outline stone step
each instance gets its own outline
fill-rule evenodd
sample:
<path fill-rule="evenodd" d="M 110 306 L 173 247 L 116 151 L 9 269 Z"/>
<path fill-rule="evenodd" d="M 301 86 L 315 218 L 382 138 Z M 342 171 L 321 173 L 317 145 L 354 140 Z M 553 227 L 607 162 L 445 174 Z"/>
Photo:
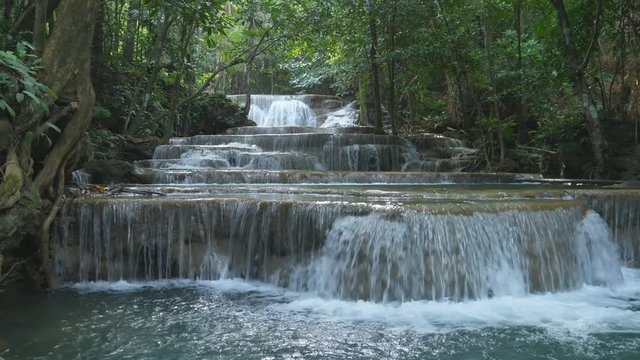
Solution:
<path fill-rule="evenodd" d="M 575 231 L 585 215 L 584 203 L 565 200 L 433 201 L 416 199 L 391 204 L 354 197 L 337 198 L 304 195 L 274 198 L 272 194 L 247 194 L 240 196 L 179 197 L 122 197 L 96 196 L 76 198 L 68 203 L 61 218 L 78 220 L 60 224 L 61 234 L 51 244 L 57 274 L 65 281 L 130 280 L 148 280 L 168 278 L 185 278 L 216 279 L 222 276 L 255 279 L 296 290 L 313 290 L 334 297 L 353 300 L 398 301 L 417 299 L 475 298 L 484 297 L 499 284 L 489 280 L 502 259 L 509 259 L 511 266 L 522 271 L 525 293 L 572 289 L 594 280 L 577 259 L 572 258 L 574 246 L 588 246 L 599 239 L 582 239 Z M 349 260 L 357 257 L 356 268 L 350 269 Z M 320 279 L 332 281 L 321 285 L 315 281 Z"/>
<path fill-rule="evenodd" d="M 534 179 L 542 177 L 534 174 L 498 173 L 432 172 L 375 172 L 325 171 L 299 171 L 295 170 L 283 171 L 261 170 L 226 170 L 204 169 L 175 170 L 170 169 L 140 169 L 146 176 L 151 177 L 160 184 L 284 184 L 315 183 L 319 184 L 338 183 L 405 183 L 410 184 L 451 183 L 463 183 L 470 184 L 481 183 L 485 184 L 498 183 L 513 183 L 523 178 Z"/>
<path fill-rule="evenodd" d="M 293 134 L 299 134 L 303 133 L 310 134 L 314 133 L 331 134 L 375 134 L 375 128 L 367 126 L 355 127 L 338 127 L 334 128 L 312 127 L 264 127 L 250 126 L 248 127 L 240 127 L 229 129 L 226 135 L 262 135 Z"/>

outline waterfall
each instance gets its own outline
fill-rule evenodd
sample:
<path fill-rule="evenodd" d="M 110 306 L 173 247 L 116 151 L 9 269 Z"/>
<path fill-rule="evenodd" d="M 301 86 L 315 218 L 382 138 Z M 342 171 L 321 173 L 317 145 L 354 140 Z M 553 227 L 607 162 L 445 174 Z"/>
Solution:
<path fill-rule="evenodd" d="M 248 117 L 256 123 L 258 127 L 275 127 L 282 126 L 289 127 L 294 126 L 315 128 L 319 126 L 324 128 L 351 127 L 355 126 L 357 119 L 357 111 L 353 102 L 347 103 L 335 97 L 316 95 L 252 95 L 250 111 Z M 234 95 L 229 97 L 243 107 L 246 97 Z"/>
<path fill-rule="evenodd" d="M 585 201 L 605 219 L 612 229 L 612 235 L 616 244 L 620 247 L 622 258 L 626 265 L 634 267 L 640 267 L 640 243 L 638 234 L 640 231 L 640 195 L 637 191 L 611 192 L 599 190 L 594 190 L 585 192 L 572 192 L 571 196 Z"/>
<path fill-rule="evenodd" d="M 316 127 L 316 118 L 315 114 L 308 105 L 301 101 L 302 97 L 298 96 L 255 95 L 251 96 L 251 106 L 248 118 L 252 120 L 260 127 L 287 126 L 305 126 Z"/>
<path fill-rule="evenodd" d="M 357 117 L 357 113 L 355 107 L 355 103 L 353 102 L 342 108 L 332 112 L 328 114 L 326 120 L 322 123 L 321 127 L 327 128 L 336 127 L 348 127 L 356 125 Z"/>
<path fill-rule="evenodd" d="M 292 277 L 296 288 L 309 290 L 331 298 L 395 301 L 426 299 L 466 299 L 493 296 L 517 295 L 577 288 L 583 284 L 606 285 L 616 284 L 621 280 L 620 265 L 605 222 L 593 211 L 583 217 L 579 211 L 562 209 L 548 212 L 526 212 L 514 211 L 497 214 L 478 213 L 470 215 L 427 215 L 408 213 L 397 219 L 386 219 L 377 215 L 341 218 L 333 224 L 323 249 L 308 265 L 298 268 Z"/>
<path fill-rule="evenodd" d="M 535 181 L 535 175 L 458 172 L 475 163 L 476 150 L 465 147 L 462 141 L 434 134 L 422 134 L 406 137 L 378 134 L 370 127 L 346 127 L 356 110 L 335 97 L 253 95 L 250 114 L 259 126 L 234 129 L 225 135 L 204 135 L 174 139 L 156 148 L 153 159 L 135 162 L 139 172 L 156 183 L 132 188 L 128 194 L 90 194 L 67 198 L 58 219 L 50 251 L 57 276 L 62 282 L 113 281 L 146 281 L 177 278 L 208 280 L 235 278 L 254 280 L 331 299 L 401 302 L 416 300 L 465 300 L 573 290 L 586 285 L 613 287 L 621 281 L 621 266 L 637 266 L 639 257 L 640 193 L 621 193 L 614 190 L 567 189 L 515 184 L 522 176 Z M 163 196 L 131 195 L 136 192 Z"/>
<path fill-rule="evenodd" d="M 409 207 L 379 207 L 360 203 L 288 201 L 207 198 L 196 200 L 180 199 L 133 201 L 82 201 L 66 204 L 63 218 L 79 220 L 64 225 L 54 244 L 57 271 L 59 276 L 68 281 L 109 280 L 146 280 L 178 277 L 183 278 L 216 279 L 230 277 L 257 279 L 300 291 L 310 291 L 329 297 L 383 301 L 403 301 L 415 299 L 468 299 L 499 295 L 525 295 L 530 293 L 575 289 L 583 284 L 612 285 L 620 280 L 620 263 L 606 223 L 596 213 L 584 211 L 570 203 L 547 209 L 546 202 L 512 204 L 503 209 L 490 204 L 469 205 L 447 209 L 429 206 L 426 210 L 413 210 Z"/>

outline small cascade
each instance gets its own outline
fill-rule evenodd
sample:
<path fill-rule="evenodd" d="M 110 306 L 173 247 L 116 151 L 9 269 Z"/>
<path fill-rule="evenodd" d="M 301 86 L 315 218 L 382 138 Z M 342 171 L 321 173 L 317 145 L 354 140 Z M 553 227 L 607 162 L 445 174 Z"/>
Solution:
<path fill-rule="evenodd" d="M 258 107 L 254 110 L 250 110 L 249 119 L 255 121 L 257 125 L 261 127 L 280 126 L 315 126 L 316 122 L 315 115 L 309 106 L 298 100 L 276 100 L 266 110 L 261 108 L 256 105 L 251 105 Z"/>
<path fill-rule="evenodd" d="M 629 266 L 636 267 L 640 267 L 640 224 L 640 192 L 636 191 L 601 191 L 595 190 L 593 191 L 573 192 L 571 196 L 578 199 L 584 200 L 589 206 L 602 215 L 612 229 L 612 235 L 615 242 L 619 247 L 624 263 Z"/>
<path fill-rule="evenodd" d="M 258 127 L 299 126 L 305 126 L 316 127 L 320 125 L 324 127 L 354 127 L 357 119 L 357 113 L 353 103 L 348 103 L 334 96 L 312 95 L 251 95 L 251 105 L 248 118 L 256 123 Z M 231 95 L 227 96 L 241 106 L 245 106 L 246 100 L 246 95 Z"/>
<path fill-rule="evenodd" d="M 357 179 L 361 182 L 374 182 L 369 178 L 377 178 L 376 182 L 386 182 L 384 176 L 375 173 L 370 177 L 334 174 L 337 172 L 410 172 L 416 174 L 404 178 L 425 179 L 424 172 L 461 172 L 475 159 L 475 150 L 466 148 L 458 140 L 427 134 L 405 139 L 397 136 L 376 134 L 373 128 L 353 126 L 357 115 L 353 103 L 347 103 L 334 97 L 315 95 L 251 95 L 251 117 L 260 126 L 235 128 L 224 135 L 206 135 L 171 139 L 169 144 L 157 147 L 152 161 L 139 161 L 135 164 L 158 183 L 182 183 L 186 184 L 232 182 L 248 176 L 237 173 L 256 170 L 279 171 L 276 182 L 301 177 L 290 172 L 326 171 L 322 177 L 315 174 L 302 178 L 331 179 Z M 274 182 L 273 173 L 249 173 L 252 182 Z M 246 96 L 230 96 L 241 105 Z"/>
<path fill-rule="evenodd" d="M 355 103 L 353 102 L 338 110 L 332 112 L 328 114 L 326 120 L 322 123 L 321 127 L 325 128 L 346 127 L 352 127 L 356 125 L 357 117 L 357 113 L 355 107 Z"/>
<path fill-rule="evenodd" d="M 174 139 L 167 145 L 160 146 L 156 149 L 153 162 L 137 162 L 142 166 L 151 166 L 158 182 L 163 182 L 173 174 L 171 169 L 180 169 L 179 163 L 183 163 L 185 168 L 192 169 L 195 164 L 210 164 L 211 159 L 219 162 L 222 168 L 229 170 L 317 170 L 340 171 L 400 171 L 405 163 L 416 158 L 417 154 L 412 145 L 400 137 L 374 134 L 313 132 L 305 133 L 292 132 L 279 134 L 233 135 L 206 135 L 196 136 L 186 139 Z M 201 170 L 206 172 L 215 168 L 202 165 Z M 185 182 L 195 183 L 193 179 Z"/>
<path fill-rule="evenodd" d="M 581 212 L 574 209 L 561 209 L 551 211 L 531 212 L 478 213 L 467 215 L 424 215 L 410 212 L 397 219 L 388 219 L 377 214 L 363 217 L 344 217 L 335 222 L 328 233 L 326 243 L 319 255 L 306 266 L 299 268 L 293 276 L 295 287 L 315 292 L 330 298 L 357 299 L 384 301 L 401 301 L 423 299 L 464 299 L 511 295 L 522 296 L 530 293 L 575 289 L 583 284 L 610 285 L 621 281 L 620 266 L 615 247 L 610 240 L 606 223 L 593 211 L 583 217 Z"/>
<path fill-rule="evenodd" d="M 76 170 L 72 172 L 72 181 L 74 185 L 79 186 L 85 186 L 89 184 L 91 180 L 91 175 L 84 171 L 80 170 Z"/>

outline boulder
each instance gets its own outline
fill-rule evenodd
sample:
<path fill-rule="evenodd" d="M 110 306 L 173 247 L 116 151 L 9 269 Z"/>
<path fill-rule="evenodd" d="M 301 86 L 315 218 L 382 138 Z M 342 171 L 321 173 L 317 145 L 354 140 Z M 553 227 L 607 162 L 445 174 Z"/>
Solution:
<path fill-rule="evenodd" d="M 95 184 L 124 184 L 147 183 L 150 181 L 145 175 L 137 172 L 133 164 L 122 160 L 92 160 L 87 163 L 84 168 L 85 172 L 91 175 L 91 182 Z"/>

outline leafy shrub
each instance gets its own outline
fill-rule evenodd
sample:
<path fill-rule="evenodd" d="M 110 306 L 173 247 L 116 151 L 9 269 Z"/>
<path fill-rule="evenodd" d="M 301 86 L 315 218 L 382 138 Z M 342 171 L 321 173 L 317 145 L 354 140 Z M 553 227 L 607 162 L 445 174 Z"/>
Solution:
<path fill-rule="evenodd" d="M 223 95 L 219 94 L 205 93 L 196 99 L 192 106 L 192 112 L 190 128 L 192 134 L 217 134 L 222 133 L 230 128 L 248 125 L 248 120 L 244 115 L 238 105 L 237 105 Z"/>
<path fill-rule="evenodd" d="M 39 82 L 36 78 L 38 60 L 35 56 L 28 53 L 29 47 L 27 43 L 19 43 L 16 48 L 16 52 L 10 51 L 0 51 L 0 110 L 14 119 L 21 111 L 22 106 L 29 106 L 32 113 L 39 113 L 48 112 L 50 104 L 48 97 L 49 90 L 47 86 Z"/>

